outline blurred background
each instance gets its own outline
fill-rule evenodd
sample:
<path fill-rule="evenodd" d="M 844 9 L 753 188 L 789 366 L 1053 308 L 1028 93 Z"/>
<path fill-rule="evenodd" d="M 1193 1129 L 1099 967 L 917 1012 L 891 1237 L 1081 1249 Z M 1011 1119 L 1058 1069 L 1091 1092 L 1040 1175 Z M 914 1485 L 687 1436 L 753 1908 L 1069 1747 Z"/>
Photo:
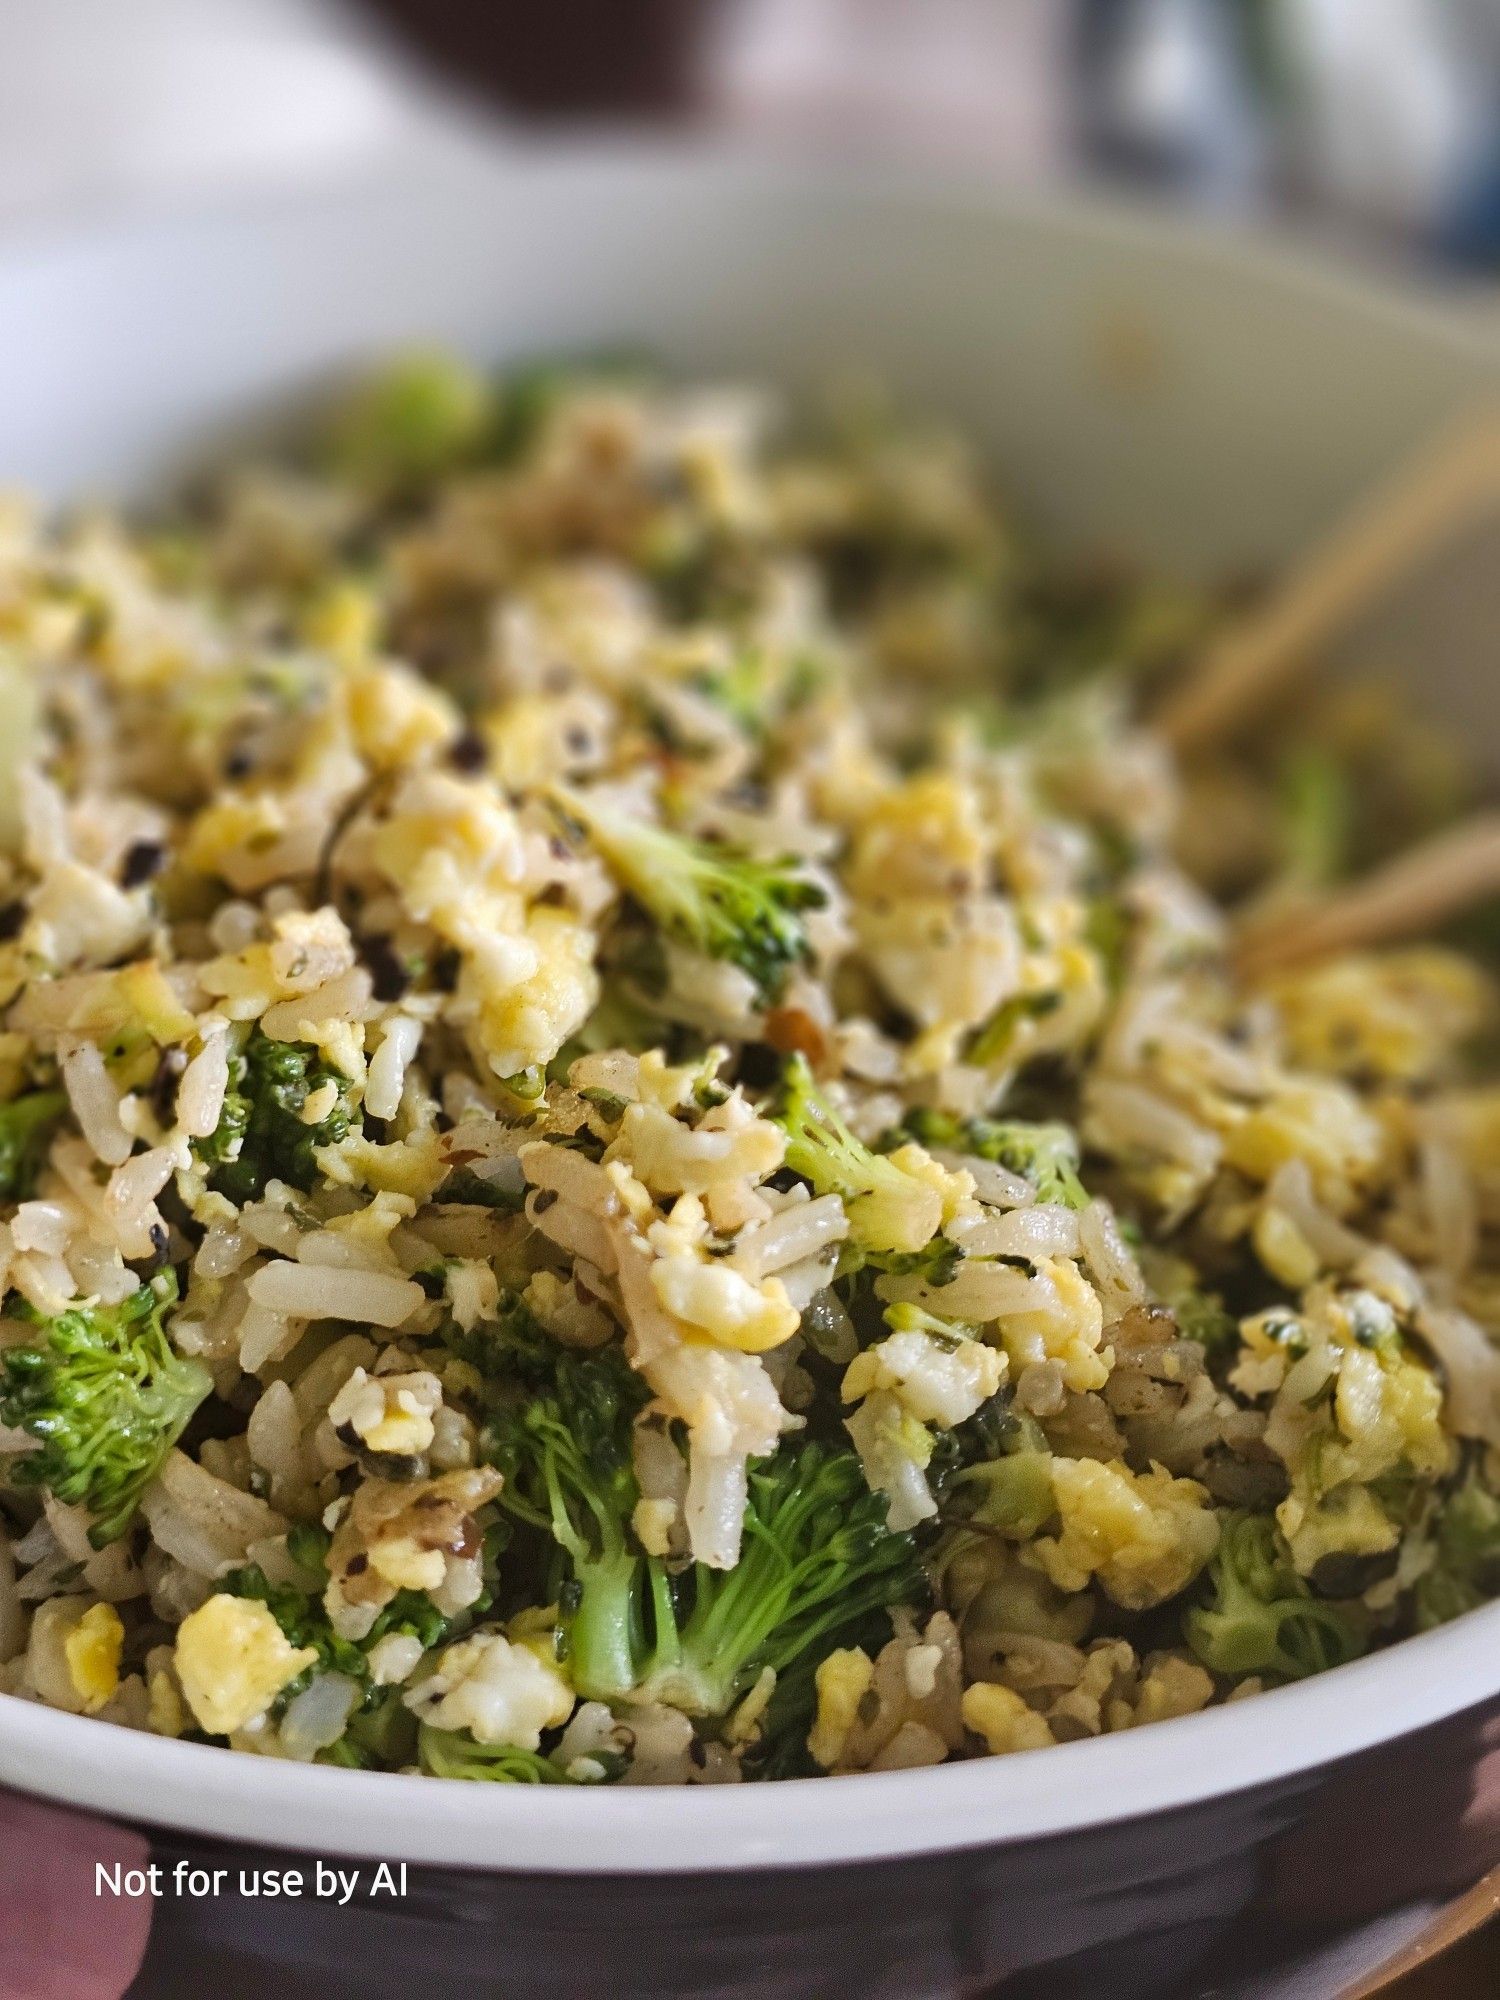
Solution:
<path fill-rule="evenodd" d="M 1028 181 L 1106 177 L 1220 214 L 1268 214 L 1388 253 L 1481 272 L 1500 268 L 1500 0 L 511 0 L 0 0 L 7 58 L 0 76 L 0 221 L 147 201 L 191 200 L 244 184 L 351 172 L 401 147 L 504 144 L 601 123 L 713 135 L 731 143 L 887 160 L 903 157 Z"/>
<path fill-rule="evenodd" d="M 1491 286 L 1500 275 L 1500 0 L 510 0 L 0 0 L 0 233 L 269 194 L 282 196 L 444 152 L 572 143 L 602 130 L 831 158 L 850 166 L 902 163 L 1032 186 L 1105 184 L 1217 219 L 1266 222 L 1346 256 Z M 1489 2000 L 1500 1993 L 1500 1934 L 1493 1925 L 1389 1993 L 1398 2000 Z"/>

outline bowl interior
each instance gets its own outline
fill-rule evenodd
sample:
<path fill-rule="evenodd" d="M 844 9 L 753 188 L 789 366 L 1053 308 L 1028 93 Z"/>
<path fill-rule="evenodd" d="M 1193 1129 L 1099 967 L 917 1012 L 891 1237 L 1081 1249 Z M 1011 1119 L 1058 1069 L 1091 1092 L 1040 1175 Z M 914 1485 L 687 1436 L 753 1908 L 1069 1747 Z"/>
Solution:
<path fill-rule="evenodd" d="M 865 176 L 859 182 L 700 156 L 539 154 L 494 161 L 439 159 L 356 189 L 0 247 L 0 479 L 57 497 L 139 490 L 233 420 L 369 351 L 434 337 L 489 357 L 639 344 L 681 368 L 799 386 L 867 365 L 912 399 L 961 419 L 1038 517 L 1183 570 L 1280 558 L 1414 440 L 1500 386 L 1497 342 L 1461 304 L 1437 306 L 1330 278 L 1254 244 L 1198 238 L 1137 215 L 1008 203 L 983 190 Z M 308 1769 L 136 1737 L 0 1697 L 0 1779 L 123 1814 L 310 1847 L 444 1861 L 578 1870 L 783 1865 L 1021 1838 L 1206 1796 L 1321 1763 L 1484 1699 L 1500 1688 L 1500 1605 L 1314 1683 L 1150 1731 L 959 1769 L 731 1793 L 562 1797 Z M 1495 563 L 1473 565 L 1490 596 L 1448 577 L 1443 613 L 1394 651 L 1421 664 L 1430 706 L 1493 745 L 1500 737 L 1473 639 L 1484 602 L 1496 630 Z"/>

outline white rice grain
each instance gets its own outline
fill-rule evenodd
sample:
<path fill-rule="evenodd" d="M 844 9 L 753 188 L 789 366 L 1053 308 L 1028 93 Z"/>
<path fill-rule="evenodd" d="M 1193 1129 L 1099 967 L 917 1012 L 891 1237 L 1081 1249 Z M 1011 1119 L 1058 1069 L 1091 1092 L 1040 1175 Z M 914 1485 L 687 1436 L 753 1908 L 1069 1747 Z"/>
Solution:
<path fill-rule="evenodd" d="M 228 1083 L 229 1069 L 227 1022 L 216 1019 L 202 1031 L 202 1046 L 183 1072 L 176 1100 L 177 1119 L 183 1131 L 193 1138 L 208 1138 L 216 1130 L 221 1116 Z"/>
<path fill-rule="evenodd" d="M 406 1069 L 416 1054 L 422 1035 L 422 1024 L 407 1015 L 397 1015 L 386 1024 L 384 1035 L 370 1065 L 365 1090 L 365 1108 L 373 1116 L 384 1120 L 393 1118 L 400 1107 Z"/>
<path fill-rule="evenodd" d="M 118 1166 L 130 1157 L 133 1143 L 120 1118 L 120 1095 L 106 1067 L 101 1050 L 89 1041 L 68 1041 L 60 1049 L 60 1066 L 64 1085 L 74 1117 L 96 1157 L 109 1166 Z"/>
<path fill-rule="evenodd" d="M 391 1328 L 400 1326 L 427 1301 L 421 1287 L 413 1281 L 384 1272 L 325 1268 L 284 1260 L 267 1263 L 251 1274 L 246 1286 L 253 1304 L 272 1312 L 299 1319 L 329 1318 Z"/>
<path fill-rule="evenodd" d="M 55 1201 L 33 1200 L 20 1204 L 12 1220 L 11 1230 L 14 1247 L 23 1251 L 36 1250 L 62 1255 L 68 1249 L 75 1219 L 69 1208 Z"/>
<path fill-rule="evenodd" d="M 789 1204 L 767 1221 L 745 1227 L 738 1236 L 729 1263 L 754 1282 L 813 1256 L 847 1236 L 849 1222 L 838 1197 L 829 1195 Z"/>

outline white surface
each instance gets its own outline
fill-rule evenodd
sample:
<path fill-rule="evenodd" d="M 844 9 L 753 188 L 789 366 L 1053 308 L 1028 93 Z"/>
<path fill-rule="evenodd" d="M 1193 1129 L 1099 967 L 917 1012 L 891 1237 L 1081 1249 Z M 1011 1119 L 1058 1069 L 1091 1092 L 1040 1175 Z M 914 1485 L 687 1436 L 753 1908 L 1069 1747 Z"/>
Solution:
<path fill-rule="evenodd" d="M 281 184 L 302 186 L 357 169 L 390 151 L 429 111 L 423 93 L 373 35 L 335 0 L 0 0 L 0 222 L 31 215 L 110 215 L 149 204 L 179 207 L 234 188 Z"/>
<path fill-rule="evenodd" d="M 361 191 L 100 232 L 35 238 L 0 251 L 0 483 L 31 481 L 62 497 L 84 486 L 131 487 L 201 443 L 208 429 L 373 347 L 433 334 L 494 355 L 644 342 L 676 363 L 798 383 L 858 360 L 875 364 L 906 392 L 968 421 L 1031 505 L 1082 535 L 1104 532 L 1183 563 L 1234 562 L 1282 552 L 1439 418 L 1500 387 L 1500 353 L 1490 321 L 1329 279 L 1248 243 L 1220 244 L 1130 215 L 1009 205 L 989 192 L 916 182 L 843 181 L 701 157 L 545 156 L 482 168 L 449 161 Z M 956 1768 L 737 1790 L 575 1792 L 452 1784 L 293 1766 L 133 1734 L 0 1697 L 0 1779 L 84 1806 L 276 1845 L 544 1871 L 692 1870 L 846 1860 L 1017 1839 L 1167 1808 L 1313 1767 L 1476 1703 L 1500 1689 L 1500 1606 L 1312 1682 L 1154 1729 Z M 1487 653 L 1431 648 L 1420 661 L 1428 706 L 1495 738 Z"/>

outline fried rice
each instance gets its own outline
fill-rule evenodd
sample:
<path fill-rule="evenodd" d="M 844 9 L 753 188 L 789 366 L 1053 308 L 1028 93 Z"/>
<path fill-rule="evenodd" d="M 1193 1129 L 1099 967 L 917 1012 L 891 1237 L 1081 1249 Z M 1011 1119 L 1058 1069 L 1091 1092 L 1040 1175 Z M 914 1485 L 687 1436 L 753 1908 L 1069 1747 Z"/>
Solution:
<path fill-rule="evenodd" d="M 167 515 L 0 518 L 0 1691 L 121 1725 L 292 1759 L 510 1782 L 719 1782 L 909 1766 L 1026 1750 L 1182 1714 L 1330 1667 L 1480 1604 L 1500 1581 L 1500 1095 L 1486 1061 L 1496 1003 L 1483 952 L 1440 941 L 1323 961 L 1248 984 L 1231 953 L 1237 914 L 1296 900 L 1457 808 L 1446 755 L 1363 693 L 1316 696 L 1245 750 L 1178 770 L 1148 725 L 1153 701 L 1233 602 L 1050 551 L 995 502 L 962 443 L 855 395 L 795 428 L 771 397 L 677 386 L 625 367 L 482 375 L 448 358 L 411 356 L 339 396 L 263 463 L 219 474 Z"/>

